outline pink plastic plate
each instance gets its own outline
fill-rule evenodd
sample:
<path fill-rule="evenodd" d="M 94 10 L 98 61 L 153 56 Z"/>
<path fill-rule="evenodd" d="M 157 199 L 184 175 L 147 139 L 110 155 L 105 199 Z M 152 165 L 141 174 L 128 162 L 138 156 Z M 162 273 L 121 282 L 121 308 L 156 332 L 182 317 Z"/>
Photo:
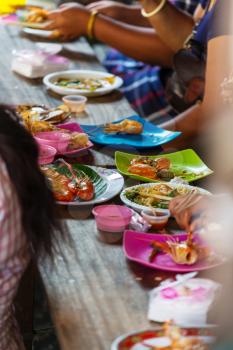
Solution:
<path fill-rule="evenodd" d="M 52 163 L 57 152 L 55 148 L 47 145 L 40 144 L 39 147 L 39 158 L 38 160 L 40 165 L 43 165 Z"/>
<path fill-rule="evenodd" d="M 58 128 L 64 129 L 68 130 L 72 132 L 77 132 L 84 133 L 83 129 L 82 129 L 78 123 L 74 123 L 74 122 L 72 123 L 66 123 L 57 125 Z M 73 156 L 80 155 L 92 147 L 93 147 L 93 144 L 90 140 L 88 144 L 86 147 L 72 150 L 67 151 L 62 154 L 68 156 Z"/>
<path fill-rule="evenodd" d="M 176 264 L 168 254 L 162 253 L 158 253 L 153 262 L 149 262 L 149 258 L 151 251 L 150 242 L 157 240 L 157 241 L 162 242 L 166 241 L 169 237 L 167 235 L 159 234 L 147 234 L 130 230 L 126 230 L 124 234 L 124 241 L 123 245 L 125 254 L 128 259 L 139 263 L 151 268 L 167 271 L 181 272 L 182 273 L 196 271 L 200 271 L 212 268 L 217 266 L 221 264 L 225 261 L 223 257 L 215 256 L 210 259 L 205 259 L 198 262 L 192 265 L 180 265 Z M 187 234 L 183 233 L 172 236 L 180 241 L 184 241 L 187 237 Z M 204 245 L 204 243 L 201 243 L 200 239 L 196 238 L 200 243 Z"/>

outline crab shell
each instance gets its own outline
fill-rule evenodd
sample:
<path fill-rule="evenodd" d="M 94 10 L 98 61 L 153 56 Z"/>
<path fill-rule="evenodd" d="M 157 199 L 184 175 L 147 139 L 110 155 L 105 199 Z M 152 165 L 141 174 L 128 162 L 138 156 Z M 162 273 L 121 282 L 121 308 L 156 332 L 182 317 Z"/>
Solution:
<path fill-rule="evenodd" d="M 178 244 L 174 242 L 169 242 L 170 252 L 170 254 L 175 263 L 180 264 L 184 264 L 191 265 L 197 262 L 199 257 L 198 251 L 196 250 L 194 246 L 190 246 L 185 242 Z"/>
<path fill-rule="evenodd" d="M 105 129 L 105 133 L 117 132 L 129 134 L 140 134 L 143 130 L 143 125 L 139 122 L 132 120 L 130 120 L 126 119 L 118 123 L 110 123 L 106 124 Z"/>

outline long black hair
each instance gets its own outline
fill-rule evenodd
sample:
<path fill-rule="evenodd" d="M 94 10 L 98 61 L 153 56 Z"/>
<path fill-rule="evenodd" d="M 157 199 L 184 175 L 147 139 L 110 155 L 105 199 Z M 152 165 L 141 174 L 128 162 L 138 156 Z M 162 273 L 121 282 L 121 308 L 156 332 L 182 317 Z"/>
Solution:
<path fill-rule="evenodd" d="M 39 255 L 44 254 L 52 257 L 59 235 L 63 235 L 63 230 L 57 215 L 53 196 L 47 185 L 46 179 L 41 172 L 38 165 L 38 148 L 33 138 L 29 133 L 19 122 L 19 118 L 13 110 L 7 107 L 0 106 L 0 156 L 6 165 L 10 180 L 16 192 L 21 210 L 22 226 L 27 238 L 33 257 L 37 259 Z"/>

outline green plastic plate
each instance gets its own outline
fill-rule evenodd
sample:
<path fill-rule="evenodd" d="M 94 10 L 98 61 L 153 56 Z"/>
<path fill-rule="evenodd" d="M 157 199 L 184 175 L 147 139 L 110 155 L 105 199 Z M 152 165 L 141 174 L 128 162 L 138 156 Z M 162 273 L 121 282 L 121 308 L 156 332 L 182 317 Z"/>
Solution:
<path fill-rule="evenodd" d="M 189 182 L 193 182 L 194 181 L 205 177 L 213 173 L 200 158 L 193 149 L 189 149 L 169 154 L 160 155 L 156 156 L 147 156 L 153 159 L 165 157 L 170 159 L 172 164 L 171 169 L 174 172 L 175 176 L 179 177 Z M 161 182 L 161 180 L 155 180 L 137 175 L 132 174 L 128 172 L 128 168 L 132 159 L 141 155 L 130 154 L 118 151 L 115 154 L 115 158 L 116 166 L 118 170 L 121 174 L 126 175 L 137 180 L 147 182 Z"/>

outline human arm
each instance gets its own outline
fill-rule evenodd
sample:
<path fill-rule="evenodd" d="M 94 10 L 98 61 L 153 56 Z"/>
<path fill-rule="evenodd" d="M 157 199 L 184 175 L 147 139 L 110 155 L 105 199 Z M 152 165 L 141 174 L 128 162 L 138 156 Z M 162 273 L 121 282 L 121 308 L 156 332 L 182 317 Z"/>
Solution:
<path fill-rule="evenodd" d="M 166 32 L 169 38 L 161 38 L 157 34 L 152 28 L 143 28 L 138 26 L 134 26 L 121 22 L 100 14 L 99 13 L 94 22 L 93 31 L 95 38 L 131 57 L 135 59 L 143 61 L 146 63 L 168 67 L 172 67 L 172 59 L 175 52 L 172 47 L 169 46 L 169 39 L 171 36 L 173 41 L 178 43 L 176 49 L 184 39 L 179 39 L 180 31 L 174 30 L 173 29 L 172 36 L 170 32 Z M 67 5 L 49 14 L 49 18 L 53 23 L 46 29 L 56 29 L 60 31 L 64 40 L 68 40 L 73 39 L 82 35 L 87 35 L 87 26 L 91 11 L 80 5 L 71 5 L 67 4 Z M 191 33 L 192 29 L 193 21 L 191 17 L 182 12 L 177 12 L 182 15 L 178 18 L 189 22 L 190 26 L 184 26 L 183 21 L 176 23 L 177 16 L 173 19 L 169 17 L 169 23 L 171 20 L 175 27 L 184 28 L 182 32 L 185 38 Z"/>
<path fill-rule="evenodd" d="M 158 35 L 166 44 L 169 47 L 175 52 L 182 48 L 187 37 L 191 34 L 194 24 L 194 20 L 191 16 L 180 10 L 171 3 L 167 1 L 161 10 L 156 14 L 148 18 L 152 26 L 156 31 Z M 146 13 L 150 13 L 160 5 L 161 0 L 143 0 L 141 2 L 142 6 Z"/>
<path fill-rule="evenodd" d="M 233 46 L 233 36 L 229 35 L 222 35 L 211 39 L 208 43 L 205 84 L 205 90 L 203 102 L 192 107 L 187 110 L 173 119 L 161 125 L 163 127 L 170 130 L 178 130 L 182 132 L 181 136 L 172 142 L 164 146 L 164 148 L 183 148 L 189 146 L 198 135 L 212 126 L 215 118 L 221 116 L 223 108 L 223 100 L 219 90 L 222 82 L 233 70 L 233 64 L 230 58 L 230 51 Z"/>
<path fill-rule="evenodd" d="M 156 34 L 153 29 L 133 26 L 113 20 L 101 14 L 96 17 L 94 27 L 94 35 L 97 39 L 131 57 L 151 64 L 157 64 L 162 66 L 171 67 L 172 63 L 173 52 L 164 44 Z M 46 29 L 57 30 L 62 34 L 62 39 L 69 40 L 83 35 L 87 35 L 87 26 L 90 16 L 90 12 L 84 6 L 78 5 L 64 7 L 50 13 L 48 18 L 53 22 Z"/>
<path fill-rule="evenodd" d="M 87 5 L 88 10 L 92 11 L 95 10 L 104 15 L 111 18 L 128 24 L 145 27 L 151 27 L 151 25 L 149 21 L 141 15 L 141 8 L 140 4 L 131 5 L 127 5 L 122 3 L 120 3 L 113 1 L 108 0 L 104 0 L 102 1 L 98 1 Z"/>

